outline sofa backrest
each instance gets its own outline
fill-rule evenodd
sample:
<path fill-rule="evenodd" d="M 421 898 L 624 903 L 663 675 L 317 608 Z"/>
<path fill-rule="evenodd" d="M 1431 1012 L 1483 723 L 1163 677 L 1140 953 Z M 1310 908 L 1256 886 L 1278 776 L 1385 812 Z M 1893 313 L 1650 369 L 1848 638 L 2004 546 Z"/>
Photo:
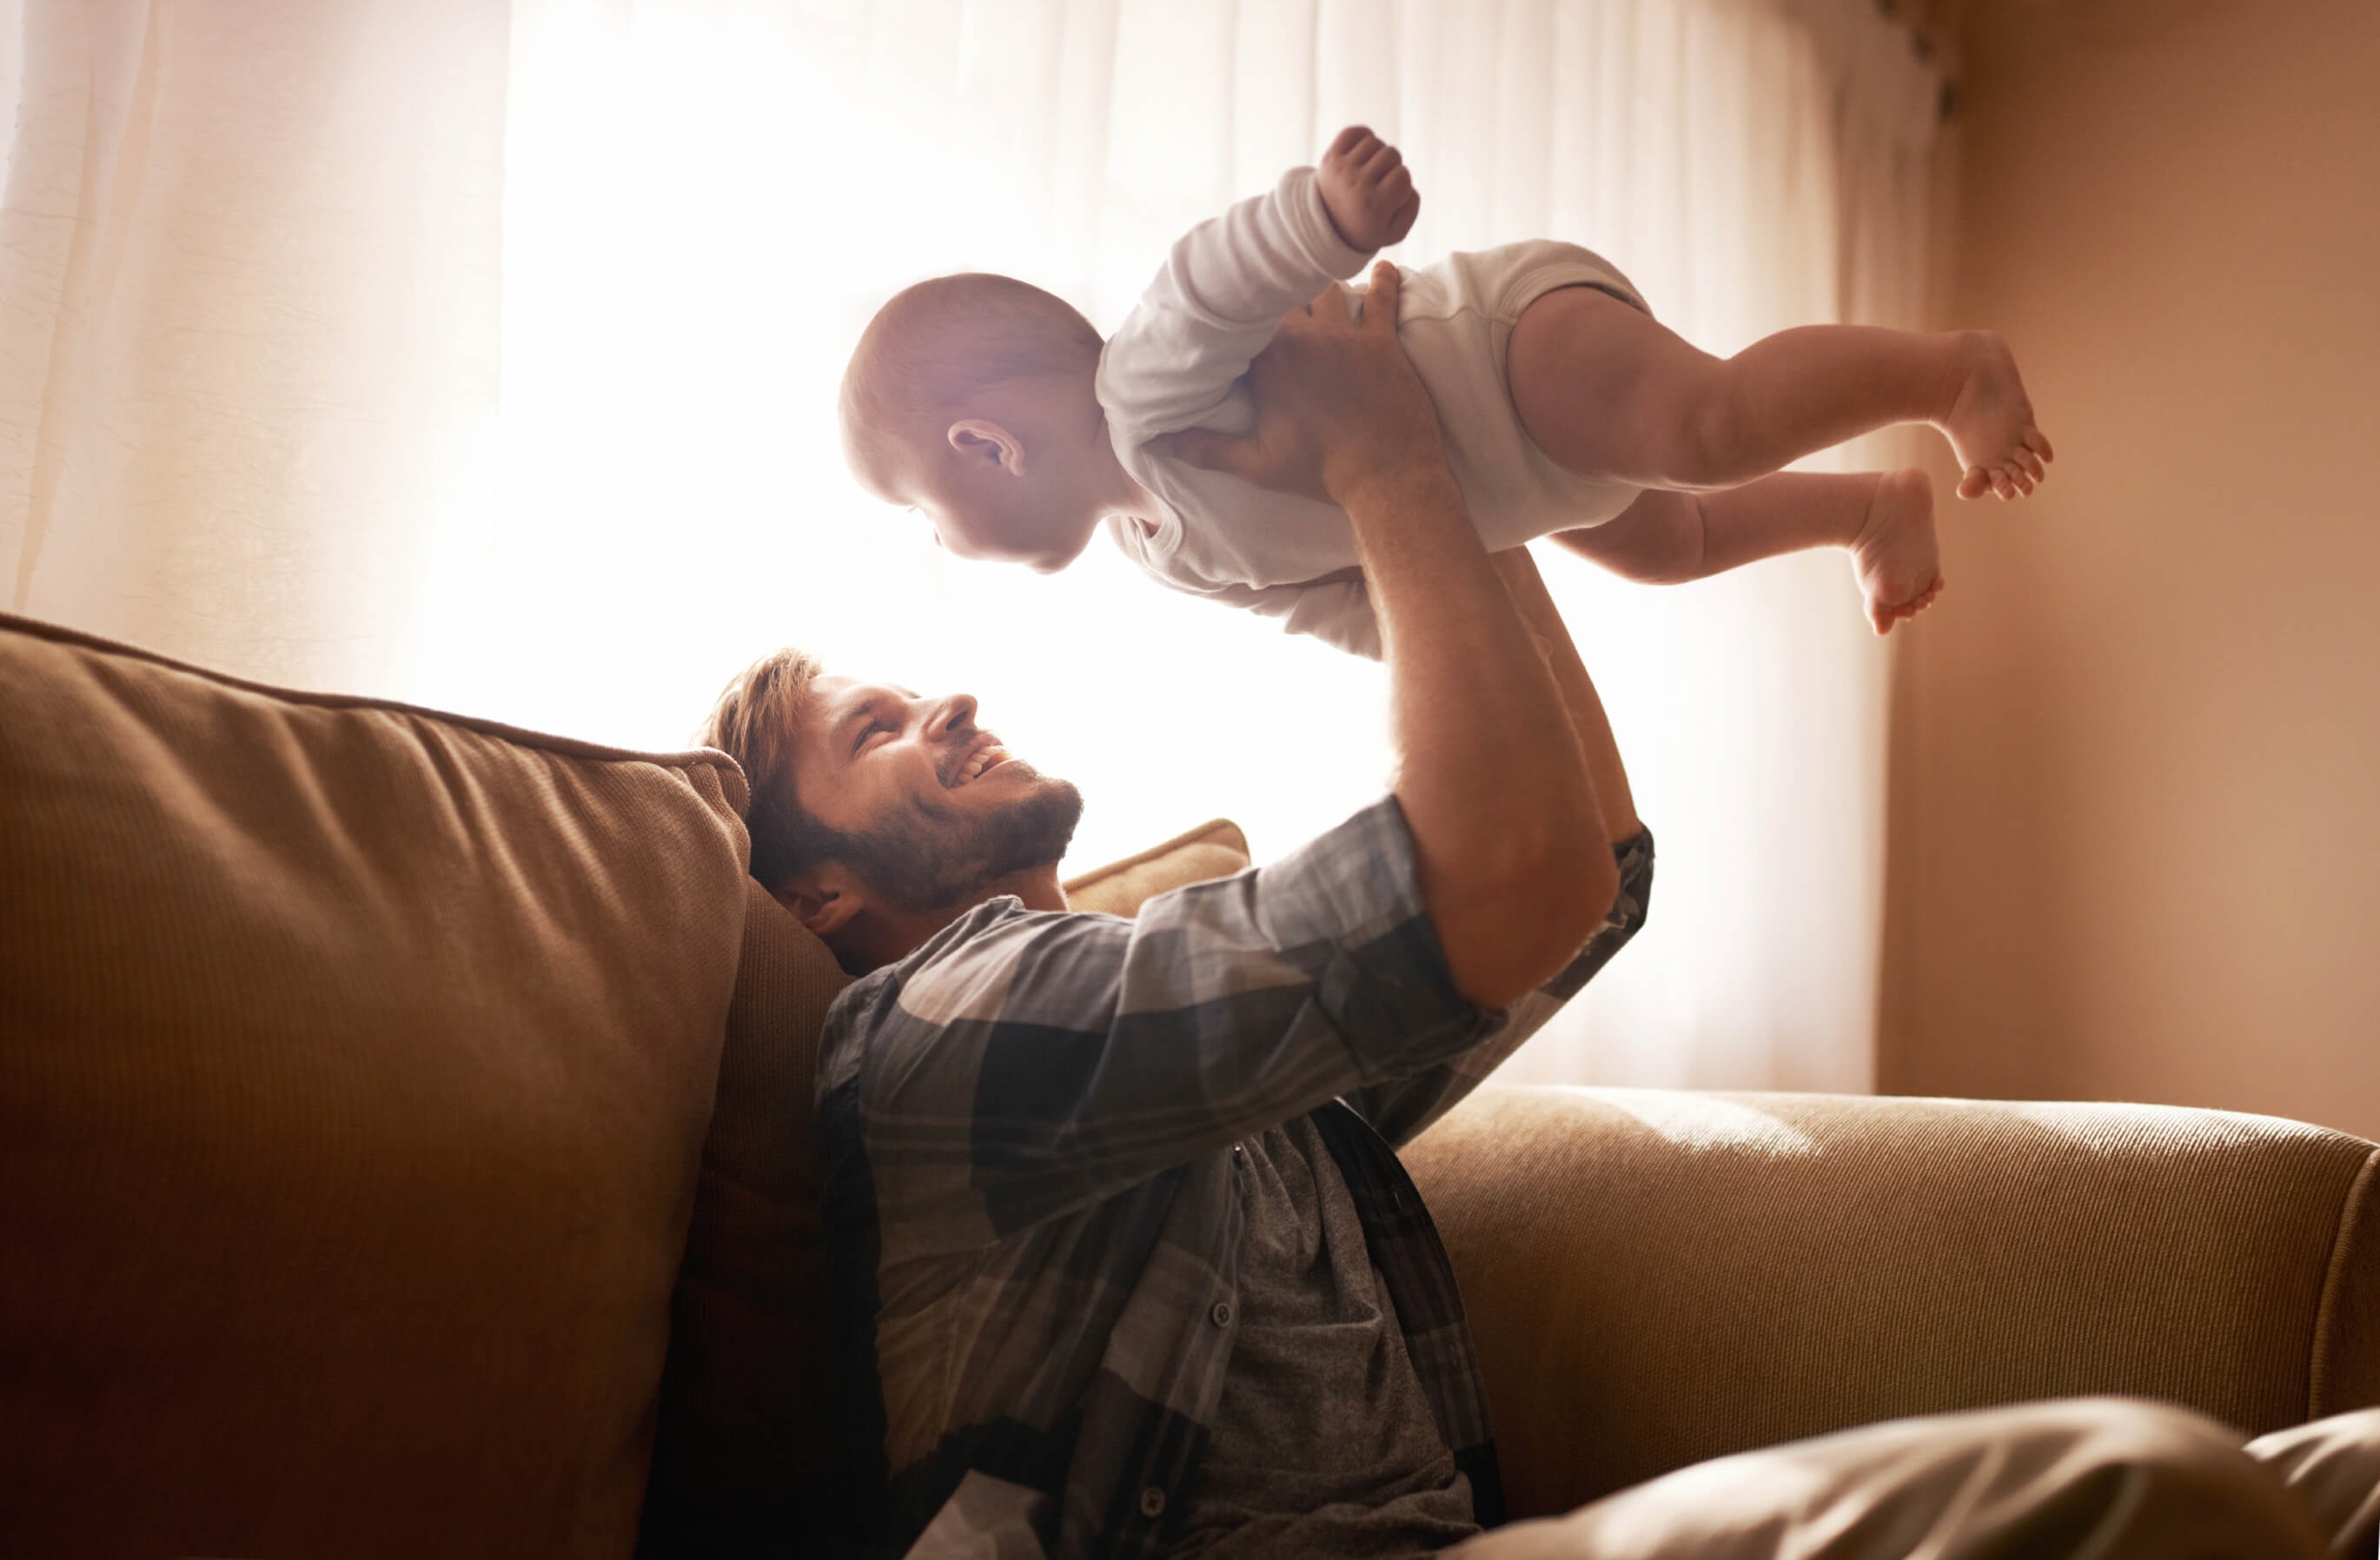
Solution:
<path fill-rule="evenodd" d="M 630 754 L 378 701 L 271 690 L 22 619 L 0 617 L 0 1554 L 626 1554 L 633 1543 L 675 1281 L 747 932 L 743 777 L 722 754 Z"/>
<path fill-rule="evenodd" d="M 827 1007 L 849 980 L 822 945 L 747 877 L 743 945 L 697 1199 L 677 1287 L 639 1553 L 654 1556 L 823 1554 L 830 1540 L 856 1534 L 846 1424 L 829 1351 L 826 1234 L 819 1212 L 812 1109 L 817 1039 Z"/>

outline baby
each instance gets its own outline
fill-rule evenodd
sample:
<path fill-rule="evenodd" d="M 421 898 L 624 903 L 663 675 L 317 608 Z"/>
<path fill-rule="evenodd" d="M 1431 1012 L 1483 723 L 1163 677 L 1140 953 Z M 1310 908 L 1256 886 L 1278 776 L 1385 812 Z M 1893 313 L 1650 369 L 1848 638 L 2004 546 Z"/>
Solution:
<path fill-rule="evenodd" d="M 1960 496 L 2030 494 L 2051 457 L 2008 347 L 1989 331 L 1924 334 L 1845 324 L 1790 328 L 1719 360 L 1660 326 L 1630 281 L 1601 257 L 1569 244 L 1531 240 L 1406 272 L 1397 299 L 1399 338 L 1438 409 L 1450 461 L 1486 545 L 1498 551 L 1544 535 L 1631 579 L 1679 583 L 1785 553 L 1824 546 L 1846 548 L 1877 634 L 1929 605 L 1941 588 L 1930 481 L 1920 469 L 1847 475 L 1782 472 L 1790 461 L 1891 423 L 1927 422 L 1947 434 L 1963 469 Z M 862 335 L 841 388 L 843 444 L 857 479 L 880 498 L 920 511 L 951 553 L 1057 570 L 1075 558 L 1102 522 L 1130 558 L 1164 584 L 1285 619 L 1285 627 L 1377 658 L 1379 642 L 1343 511 L 1160 455 L 1150 441 L 1252 431 L 1243 375 L 1285 314 L 1407 234 L 1420 201 L 1398 151 L 1360 126 L 1341 132 L 1320 161 L 1186 234 L 1112 340 L 1057 297 L 1005 276 L 958 274 L 909 286 L 883 306 Z"/>

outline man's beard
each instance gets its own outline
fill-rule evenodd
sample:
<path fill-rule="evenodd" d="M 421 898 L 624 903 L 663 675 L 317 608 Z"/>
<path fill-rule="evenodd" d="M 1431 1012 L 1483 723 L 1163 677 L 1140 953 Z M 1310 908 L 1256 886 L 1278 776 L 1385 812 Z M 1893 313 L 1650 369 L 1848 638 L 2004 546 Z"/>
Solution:
<path fill-rule="evenodd" d="M 979 902 L 992 885 L 1020 871 L 1055 864 L 1063 855 L 1083 810 L 1081 792 L 1070 782 L 1026 774 L 1003 783 L 1026 782 L 1026 794 L 992 810 L 960 810 L 927 797 L 913 797 L 888 820 L 862 832 L 838 833 L 821 844 L 819 854 L 844 862 L 881 896 L 887 908 L 910 915 Z"/>

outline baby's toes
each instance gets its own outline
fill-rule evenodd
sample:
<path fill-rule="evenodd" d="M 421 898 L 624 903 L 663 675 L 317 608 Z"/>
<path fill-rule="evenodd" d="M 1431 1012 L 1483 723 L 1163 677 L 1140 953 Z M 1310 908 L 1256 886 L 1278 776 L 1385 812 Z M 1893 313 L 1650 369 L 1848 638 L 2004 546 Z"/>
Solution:
<path fill-rule="evenodd" d="M 1962 499 L 1973 499 L 1981 496 L 1990 488 L 1989 478 L 1982 467 L 1971 467 L 1962 474 L 1957 489 L 1957 495 Z"/>
<path fill-rule="evenodd" d="M 1929 604 L 1938 586 L 1929 586 L 1914 596 L 1885 611 L 1878 624 L 1877 630 L 1879 634 L 1887 633 L 1899 623 L 1914 617 Z"/>
<path fill-rule="evenodd" d="M 2018 463 L 2036 484 L 2046 480 L 2046 466 L 2038 456 L 2028 449 L 2019 452 Z"/>
<path fill-rule="evenodd" d="M 2022 442 L 2027 450 L 2046 461 L 2055 459 L 2054 452 L 2047 438 L 2037 427 L 2028 426 L 2022 434 Z"/>

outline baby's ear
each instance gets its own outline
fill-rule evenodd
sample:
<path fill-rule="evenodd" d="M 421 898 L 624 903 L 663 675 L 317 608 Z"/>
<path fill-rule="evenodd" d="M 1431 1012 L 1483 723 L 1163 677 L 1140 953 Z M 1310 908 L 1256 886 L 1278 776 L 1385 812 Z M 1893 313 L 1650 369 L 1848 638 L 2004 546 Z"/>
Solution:
<path fill-rule="evenodd" d="M 1025 473 L 1025 448 L 1023 443 L 999 423 L 980 419 L 970 419 L 952 423 L 946 435 L 949 445 L 968 463 L 994 466 L 1013 476 Z"/>

